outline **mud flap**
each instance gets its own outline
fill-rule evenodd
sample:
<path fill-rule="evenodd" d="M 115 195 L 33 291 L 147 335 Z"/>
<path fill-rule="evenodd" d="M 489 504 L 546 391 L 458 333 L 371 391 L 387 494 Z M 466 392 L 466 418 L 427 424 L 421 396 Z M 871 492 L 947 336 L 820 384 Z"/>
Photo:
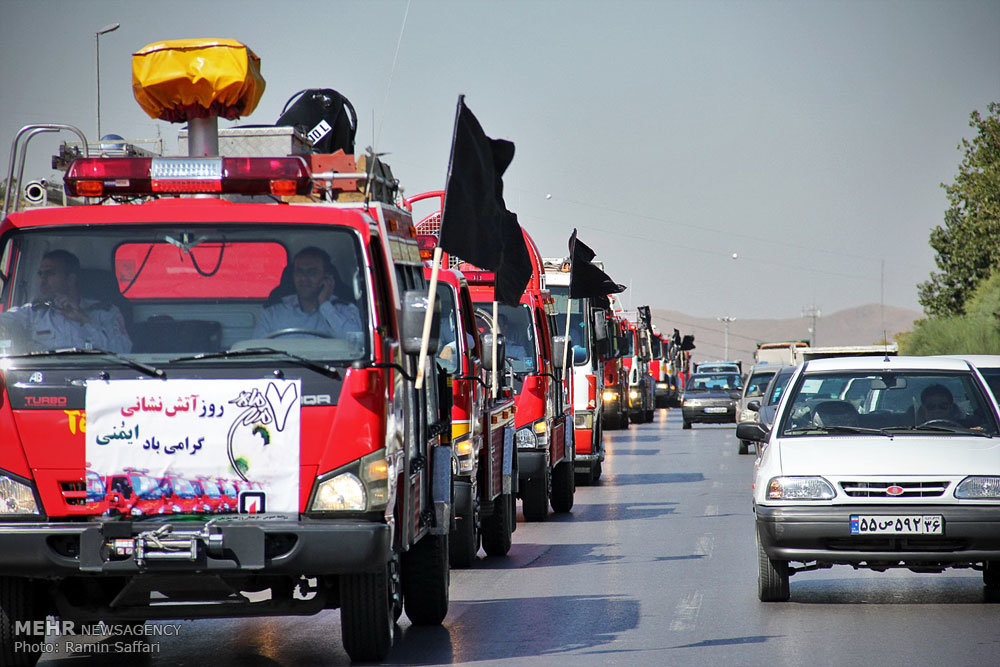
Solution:
<path fill-rule="evenodd" d="M 515 429 L 506 427 L 504 429 L 502 461 L 502 493 L 507 494 L 516 493 L 517 478 L 513 476 L 514 441 Z"/>
<path fill-rule="evenodd" d="M 452 499 L 451 494 L 452 464 L 452 446 L 434 446 L 432 450 L 432 466 L 431 470 L 432 478 L 432 497 L 434 512 L 434 523 L 429 532 L 435 535 L 446 535 L 450 532 Z"/>

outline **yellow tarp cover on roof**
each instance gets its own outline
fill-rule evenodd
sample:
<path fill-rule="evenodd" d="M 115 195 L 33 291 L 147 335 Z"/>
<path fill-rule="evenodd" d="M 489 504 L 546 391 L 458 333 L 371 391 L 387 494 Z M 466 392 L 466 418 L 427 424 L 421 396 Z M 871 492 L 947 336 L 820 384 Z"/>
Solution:
<path fill-rule="evenodd" d="M 232 39 L 185 39 L 151 43 L 132 55 L 133 94 L 145 112 L 153 118 L 176 122 L 216 114 L 227 119 L 233 119 L 250 114 L 256 107 L 265 89 L 265 82 L 260 73 L 260 58 L 244 44 Z"/>

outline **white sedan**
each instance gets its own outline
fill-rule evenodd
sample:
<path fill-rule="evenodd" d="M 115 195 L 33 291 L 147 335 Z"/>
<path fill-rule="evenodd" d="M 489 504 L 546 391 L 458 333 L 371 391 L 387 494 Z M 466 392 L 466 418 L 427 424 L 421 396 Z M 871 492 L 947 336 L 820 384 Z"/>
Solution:
<path fill-rule="evenodd" d="M 986 588 L 1000 590 L 1000 421 L 997 404 L 979 372 L 964 360 L 928 357 L 875 357 L 812 360 L 797 370 L 784 393 L 771 429 L 755 422 L 738 425 L 736 437 L 761 444 L 755 465 L 754 498 L 759 578 L 758 593 L 761 601 L 783 601 L 789 599 L 789 575 L 841 563 L 876 570 L 903 567 L 920 572 L 939 572 L 952 567 L 970 567 L 981 570 Z"/>

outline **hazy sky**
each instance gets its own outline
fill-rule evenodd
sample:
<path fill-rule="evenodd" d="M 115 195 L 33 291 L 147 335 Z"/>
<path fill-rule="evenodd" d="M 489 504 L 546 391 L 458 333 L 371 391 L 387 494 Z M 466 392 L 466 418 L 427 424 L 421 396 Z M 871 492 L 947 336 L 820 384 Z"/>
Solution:
<path fill-rule="evenodd" d="M 176 151 L 176 126 L 148 118 L 131 97 L 130 54 L 154 40 L 228 36 L 243 41 L 261 57 L 267 88 L 259 107 L 244 123 L 274 123 L 289 95 L 308 86 L 336 88 L 351 100 L 360 116 L 357 144 L 383 150 L 408 195 L 443 187 L 457 96 L 462 93 L 489 135 L 514 140 L 517 152 L 506 177 L 507 201 L 546 255 L 563 255 L 574 225 L 617 281 L 632 285 L 625 300 L 702 316 L 794 317 L 813 302 L 827 312 L 880 300 L 881 262 L 885 261 L 885 303 L 917 309 L 916 286 L 934 267 L 927 233 L 942 221 L 947 202 L 939 183 L 952 181 L 961 158 L 958 143 L 972 134 L 968 114 L 1000 99 L 1000 2 L 499 2 L 368 1 L 364 2 L 3 0 L 0 4 L 0 145 L 8 146 L 18 128 L 37 121 L 77 124 L 92 139 L 95 129 L 95 30 L 117 21 L 122 28 L 101 37 L 101 130 L 133 138 L 164 137 L 168 152 Z M 45 177 L 58 139 L 36 138 L 29 177 Z"/>

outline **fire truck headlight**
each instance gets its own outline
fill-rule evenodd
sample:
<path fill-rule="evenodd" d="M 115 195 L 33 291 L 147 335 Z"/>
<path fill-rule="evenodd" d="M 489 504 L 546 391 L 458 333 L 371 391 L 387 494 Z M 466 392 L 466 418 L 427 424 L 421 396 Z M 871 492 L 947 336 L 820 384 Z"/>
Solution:
<path fill-rule="evenodd" d="M 29 485 L 0 474 L 0 515 L 35 515 L 39 514 L 33 491 Z"/>
<path fill-rule="evenodd" d="M 457 471 L 460 473 L 470 473 L 473 469 L 473 448 L 471 439 L 465 438 L 455 443 L 455 451 L 457 458 Z"/>
<path fill-rule="evenodd" d="M 605 401 L 614 401 L 618 399 L 618 395 L 616 391 L 610 390 L 606 390 L 602 392 L 602 399 Z"/>
<path fill-rule="evenodd" d="M 137 507 L 133 507 L 130 511 L 130 515 L 133 516 L 140 516 L 142 513 L 141 509 Z"/>
<path fill-rule="evenodd" d="M 311 508 L 314 511 L 365 511 L 367 503 L 364 486 L 360 479 L 352 473 L 347 472 L 328 479 L 321 483 L 317 489 Z"/>
<path fill-rule="evenodd" d="M 516 433 L 516 443 L 518 448 L 534 448 L 536 445 L 536 439 L 531 427 L 523 427 L 525 428 L 518 429 Z"/>

